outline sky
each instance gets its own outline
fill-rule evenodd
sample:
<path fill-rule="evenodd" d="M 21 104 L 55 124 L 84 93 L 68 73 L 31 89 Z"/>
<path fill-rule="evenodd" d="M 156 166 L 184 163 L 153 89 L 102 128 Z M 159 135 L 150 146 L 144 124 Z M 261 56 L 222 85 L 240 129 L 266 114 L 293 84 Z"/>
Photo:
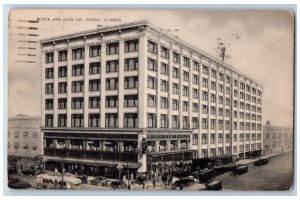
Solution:
<path fill-rule="evenodd" d="M 41 115 L 41 58 L 40 47 L 39 43 L 26 44 L 17 41 L 31 39 L 38 40 L 97 28 L 97 25 L 108 26 L 142 20 L 148 20 L 154 25 L 168 31 L 172 34 L 200 49 L 218 58 L 217 48 L 221 42 L 226 48 L 226 63 L 233 66 L 241 72 L 251 77 L 264 86 L 263 101 L 263 122 L 270 120 L 273 125 L 288 126 L 293 126 L 293 80 L 294 58 L 294 16 L 290 11 L 220 10 L 209 10 L 191 9 L 187 10 L 165 9 L 127 9 L 117 10 L 113 9 L 67 10 L 60 9 L 54 10 L 14 10 L 10 12 L 9 33 L 8 99 L 8 113 L 9 117 L 19 114 Z M 30 24 L 40 28 L 36 30 L 25 30 L 17 27 L 28 26 L 28 23 L 17 20 L 34 20 L 38 18 L 51 21 L 41 21 L 37 24 Z M 18 48 L 25 45 L 37 48 L 36 50 L 30 50 L 30 54 L 35 54 L 36 56 L 20 55 L 29 52 Z M 32 37 L 21 35 L 31 32 L 40 35 Z M 21 60 L 32 60 L 36 63 L 25 63 Z M 63 17 L 68 19 L 72 18 L 74 21 L 63 21 Z M 95 18 L 99 21 L 91 21 L 86 18 Z M 60 18 L 62 21 L 53 21 L 53 18 Z M 82 21 L 76 21 L 79 17 Z"/>

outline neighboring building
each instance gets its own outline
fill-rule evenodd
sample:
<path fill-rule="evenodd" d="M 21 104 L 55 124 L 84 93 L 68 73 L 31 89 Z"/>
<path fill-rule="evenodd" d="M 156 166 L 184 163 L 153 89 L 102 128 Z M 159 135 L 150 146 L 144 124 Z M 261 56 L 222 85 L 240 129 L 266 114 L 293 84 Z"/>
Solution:
<path fill-rule="evenodd" d="M 293 151 L 294 146 L 293 145 L 293 128 L 291 127 L 276 126 L 272 125 L 270 121 L 267 121 L 266 126 L 265 124 L 263 128 L 263 132 L 264 138 L 263 136 L 264 149 L 264 153 L 265 155 L 275 153 L 281 153 L 291 151 Z"/>
<path fill-rule="evenodd" d="M 16 117 L 12 117 L 8 119 L 8 156 L 18 161 L 18 165 L 23 165 L 25 166 L 33 160 L 38 156 L 42 154 L 42 144 L 41 129 L 40 131 L 41 125 L 41 117 L 37 116 L 17 115 Z"/>
<path fill-rule="evenodd" d="M 149 163 L 180 161 L 189 161 L 193 158 L 202 158 L 223 155 L 237 155 L 242 158 L 260 154 L 262 145 L 262 101 L 263 87 L 250 78 L 235 69 L 180 40 L 164 32 L 145 21 L 141 21 L 88 31 L 41 40 L 42 56 L 42 130 L 44 136 L 44 153 L 47 159 L 47 165 L 60 168 L 62 157 L 67 169 L 78 168 L 83 171 L 87 169 L 102 171 L 119 163 L 125 168 L 129 168 L 133 171 L 146 172 Z"/>

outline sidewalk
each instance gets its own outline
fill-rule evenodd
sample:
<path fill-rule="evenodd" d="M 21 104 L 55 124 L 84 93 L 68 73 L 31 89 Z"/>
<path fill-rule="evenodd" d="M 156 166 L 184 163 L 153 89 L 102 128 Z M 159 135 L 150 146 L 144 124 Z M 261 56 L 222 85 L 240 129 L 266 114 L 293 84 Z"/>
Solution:
<path fill-rule="evenodd" d="M 274 152 L 276 153 L 272 153 L 265 155 L 264 156 L 253 159 L 243 159 L 236 162 L 236 164 L 248 164 L 256 161 L 257 160 L 261 159 L 262 158 L 268 158 L 282 154 L 283 153 L 281 152 Z M 288 153 L 289 151 L 285 152 L 282 152 L 284 153 Z"/>

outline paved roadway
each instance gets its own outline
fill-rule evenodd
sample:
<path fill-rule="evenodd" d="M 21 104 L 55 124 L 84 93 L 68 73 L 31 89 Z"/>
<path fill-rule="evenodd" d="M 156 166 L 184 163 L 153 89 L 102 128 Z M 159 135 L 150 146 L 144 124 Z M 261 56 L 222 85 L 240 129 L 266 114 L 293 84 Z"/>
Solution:
<path fill-rule="evenodd" d="M 252 162 L 248 164 L 249 168 L 249 172 L 245 174 L 238 176 L 232 176 L 231 173 L 227 173 L 217 176 L 214 180 L 221 180 L 224 190 L 247 191 L 257 191 L 261 190 L 266 191 L 270 191 L 274 190 L 278 191 L 289 190 L 293 183 L 293 173 L 292 169 L 293 165 L 293 152 L 287 152 L 289 153 L 282 154 L 269 158 L 269 162 L 267 165 L 259 166 L 254 166 Z"/>

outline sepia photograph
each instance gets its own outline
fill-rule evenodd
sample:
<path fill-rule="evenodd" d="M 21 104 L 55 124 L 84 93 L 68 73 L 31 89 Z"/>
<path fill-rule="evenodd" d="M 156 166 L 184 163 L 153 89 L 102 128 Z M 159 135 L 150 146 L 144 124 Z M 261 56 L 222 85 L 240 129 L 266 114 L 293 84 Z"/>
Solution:
<path fill-rule="evenodd" d="M 292 191 L 294 184 L 294 87 L 295 16 L 292 10 L 184 9 L 120 9 L 27 9 L 10 9 L 8 25 L 8 112 L 7 145 L 7 186 L 9 190 L 47 190 L 53 194 L 58 190 L 70 190 L 173 191 L 196 191 L 200 194 L 207 191 L 286 191 Z"/>

